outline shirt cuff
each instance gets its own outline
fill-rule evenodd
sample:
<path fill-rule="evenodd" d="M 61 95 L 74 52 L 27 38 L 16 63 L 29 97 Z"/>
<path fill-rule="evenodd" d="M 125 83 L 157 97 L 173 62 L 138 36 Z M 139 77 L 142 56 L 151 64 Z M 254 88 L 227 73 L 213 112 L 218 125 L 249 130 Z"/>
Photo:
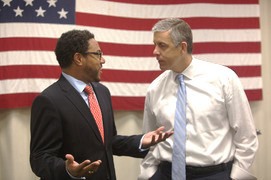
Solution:
<path fill-rule="evenodd" d="M 140 152 L 146 151 L 150 149 L 149 148 L 145 149 L 142 149 L 142 142 L 144 138 L 145 134 L 144 134 L 141 139 L 140 141 L 139 148 Z"/>
<path fill-rule="evenodd" d="M 75 177 L 70 174 L 66 166 L 66 171 L 71 178 L 74 179 L 83 179 L 83 180 L 87 178 L 85 177 Z"/>
<path fill-rule="evenodd" d="M 234 164 L 233 165 L 231 173 L 231 178 L 235 180 L 257 180 L 257 178 L 249 172 L 245 170 Z"/>

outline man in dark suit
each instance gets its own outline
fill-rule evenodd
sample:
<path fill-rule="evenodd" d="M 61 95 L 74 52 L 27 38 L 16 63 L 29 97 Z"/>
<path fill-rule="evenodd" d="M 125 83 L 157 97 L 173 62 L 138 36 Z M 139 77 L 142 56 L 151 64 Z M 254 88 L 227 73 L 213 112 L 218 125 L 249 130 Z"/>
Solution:
<path fill-rule="evenodd" d="M 85 30 L 73 30 L 62 34 L 58 41 L 55 49 L 55 53 L 62 72 L 59 80 L 44 90 L 33 102 L 31 112 L 31 130 L 30 159 L 31 167 L 34 173 L 42 179 L 51 180 L 80 179 L 111 180 L 115 180 L 116 178 L 113 160 L 113 155 L 125 155 L 135 157 L 144 157 L 147 151 L 141 151 L 164 140 L 170 136 L 173 132 L 163 132 L 163 127 L 143 135 L 123 136 L 117 135 L 113 114 L 110 92 L 105 86 L 99 83 L 101 74 L 101 68 L 105 61 L 98 43 L 95 39 L 93 34 Z M 88 95 L 84 90 L 87 85 L 93 88 L 102 116 L 103 133 L 100 132 L 93 115 L 90 110 Z"/>

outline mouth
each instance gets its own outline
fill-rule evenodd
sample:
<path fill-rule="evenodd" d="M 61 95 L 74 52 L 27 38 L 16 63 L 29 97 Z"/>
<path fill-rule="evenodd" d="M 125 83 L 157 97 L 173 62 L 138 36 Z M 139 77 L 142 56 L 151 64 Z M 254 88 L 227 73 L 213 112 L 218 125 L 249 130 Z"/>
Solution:
<path fill-rule="evenodd" d="M 159 64 L 163 62 L 163 60 L 159 59 L 157 59 L 157 60 Z"/>

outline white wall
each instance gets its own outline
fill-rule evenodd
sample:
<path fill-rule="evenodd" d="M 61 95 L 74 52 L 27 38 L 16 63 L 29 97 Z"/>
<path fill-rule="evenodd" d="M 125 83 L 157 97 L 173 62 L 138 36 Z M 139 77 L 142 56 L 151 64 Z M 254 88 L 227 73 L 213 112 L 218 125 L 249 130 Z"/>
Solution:
<path fill-rule="evenodd" d="M 22 108 L 24 109 L 6 110 L 0 110 L 0 180 L 32 180 L 37 179 L 31 171 L 29 163 L 29 147 L 30 135 L 29 128 L 30 108 Z M 252 168 L 252 172 L 257 176 L 259 180 L 271 180 L 271 171 L 269 170 L 271 166 L 271 156 L 269 155 L 271 151 L 271 140 L 269 139 L 271 136 L 271 96 L 270 92 L 271 86 L 271 43 L 270 39 L 271 29 L 271 0 L 260 0 L 261 16 L 262 42 L 262 55 L 263 95 L 263 100 L 261 101 L 250 103 L 257 128 L 261 130 L 262 134 L 259 137 L 260 147 L 256 157 L 255 162 Z M 114 113 L 119 134 L 129 135 L 136 134 L 141 132 L 143 111 L 132 111 L 130 112 L 118 111 Z M 136 179 L 139 172 L 139 166 L 140 160 L 127 157 L 115 157 L 115 163 L 118 180 L 131 180 Z"/>

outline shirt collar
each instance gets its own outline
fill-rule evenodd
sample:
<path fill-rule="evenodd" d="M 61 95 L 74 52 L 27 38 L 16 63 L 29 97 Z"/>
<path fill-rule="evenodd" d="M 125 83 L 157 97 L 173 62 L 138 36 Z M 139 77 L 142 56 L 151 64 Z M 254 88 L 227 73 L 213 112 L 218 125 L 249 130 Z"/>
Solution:
<path fill-rule="evenodd" d="M 189 79 L 193 79 L 194 75 L 194 71 L 193 71 L 195 64 L 196 58 L 192 57 L 192 60 L 188 67 L 181 73 L 177 73 L 172 71 L 173 73 L 174 78 L 176 82 L 178 82 L 177 75 L 181 74 L 185 75 L 183 76 Z"/>
<path fill-rule="evenodd" d="M 62 73 L 62 74 L 73 87 L 80 93 L 82 93 L 87 84 L 82 81 L 75 78 L 63 72 Z"/>

